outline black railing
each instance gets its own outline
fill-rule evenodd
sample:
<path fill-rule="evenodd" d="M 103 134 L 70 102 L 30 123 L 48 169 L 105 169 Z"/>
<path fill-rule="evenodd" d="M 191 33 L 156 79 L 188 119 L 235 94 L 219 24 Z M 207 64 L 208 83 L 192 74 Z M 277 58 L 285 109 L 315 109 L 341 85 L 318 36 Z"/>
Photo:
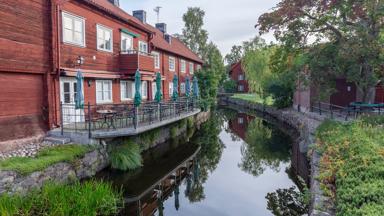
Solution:
<path fill-rule="evenodd" d="M 167 120 L 178 117 L 183 114 L 187 114 L 196 111 L 199 107 L 199 101 L 191 98 L 180 98 L 176 101 L 163 101 L 159 103 L 155 102 L 144 102 L 139 107 L 135 107 L 132 103 L 118 104 L 98 104 L 96 105 L 86 104 L 83 109 L 75 109 L 75 105 L 61 104 L 61 110 L 60 114 L 61 124 L 61 132 L 63 136 L 65 131 L 76 132 L 88 132 L 91 138 L 92 131 L 99 130 L 112 130 L 126 128 L 136 128 Z"/>
<path fill-rule="evenodd" d="M 363 114 L 370 115 L 379 115 L 383 114 L 383 107 L 381 106 L 374 106 L 366 107 L 354 105 L 352 105 L 345 107 L 323 102 L 316 102 L 311 106 L 312 112 L 318 113 L 321 115 L 327 116 L 333 119 L 334 118 L 341 118 L 347 121 L 349 119 L 354 119 Z"/>

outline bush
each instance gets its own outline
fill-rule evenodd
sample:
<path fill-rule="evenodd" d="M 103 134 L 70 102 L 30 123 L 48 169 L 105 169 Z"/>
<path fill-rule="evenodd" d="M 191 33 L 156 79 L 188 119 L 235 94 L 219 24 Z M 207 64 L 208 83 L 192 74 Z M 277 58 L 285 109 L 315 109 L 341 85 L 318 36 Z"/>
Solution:
<path fill-rule="evenodd" d="M 62 145 L 58 146 L 46 148 L 40 151 L 34 158 L 30 157 L 15 157 L 7 159 L 0 161 L 0 170 L 5 170 L 16 171 L 23 175 L 26 175 L 34 172 L 43 170 L 48 167 L 56 163 L 63 162 L 71 162 L 78 158 L 82 156 L 86 153 L 92 150 L 93 148 L 89 146 L 79 145 Z"/>
<path fill-rule="evenodd" d="M 236 92 L 237 88 L 236 90 L 237 85 L 235 81 L 231 79 L 227 79 L 229 80 L 224 81 L 222 85 L 226 93 L 232 93 Z"/>
<path fill-rule="evenodd" d="M 72 215 L 82 215 L 86 216 L 101 215 L 116 215 L 123 204 L 122 192 L 115 192 L 110 184 L 101 182 L 89 181 L 88 182 L 82 183 L 77 182 L 72 185 L 62 185 L 51 183 L 44 185 L 41 191 L 33 191 L 25 196 L 16 195 L 12 196 L 8 195 L 4 195 L 0 196 L 0 215 L 9 216 L 16 216 L 53 215 L 57 216 Z"/>
<path fill-rule="evenodd" d="M 293 90 L 290 86 L 285 83 L 283 83 L 278 80 L 274 80 L 269 83 L 268 84 L 266 88 L 266 92 L 274 98 L 274 106 L 278 108 L 284 108 L 292 106 L 293 100 Z"/>
<path fill-rule="evenodd" d="M 383 176 L 384 170 L 384 135 L 382 128 L 373 126 L 370 119 L 364 118 L 356 122 L 345 124 L 329 121 L 324 122 L 318 129 L 317 134 L 318 141 L 316 147 L 322 155 L 320 162 L 320 178 L 324 191 L 336 201 L 337 215 L 384 215 L 384 180 Z"/>
<path fill-rule="evenodd" d="M 111 167 L 114 169 L 123 170 L 121 171 L 133 170 L 138 168 L 142 166 L 142 159 L 140 147 L 138 144 L 129 139 L 124 144 L 115 146 L 111 146 L 110 155 Z"/>

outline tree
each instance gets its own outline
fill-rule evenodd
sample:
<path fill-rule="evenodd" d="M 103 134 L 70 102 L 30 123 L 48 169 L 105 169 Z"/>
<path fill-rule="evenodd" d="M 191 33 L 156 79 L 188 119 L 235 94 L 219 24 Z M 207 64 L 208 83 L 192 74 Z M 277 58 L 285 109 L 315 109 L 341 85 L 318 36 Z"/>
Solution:
<path fill-rule="evenodd" d="M 238 62 L 242 59 L 243 55 L 243 50 L 242 46 L 234 45 L 233 45 L 231 49 L 230 53 L 225 56 L 225 60 L 228 65 L 230 65 L 234 64 Z"/>
<path fill-rule="evenodd" d="M 381 74 L 383 58 L 382 54 L 383 50 L 383 45 L 380 41 L 380 33 L 384 27 L 384 2 L 381 0 L 282 0 L 274 9 L 272 12 L 263 14 L 258 21 L 257 27 L 259 27 L 260 33 L 265 33 L 270 31 L 274 31 L 275 37 L 287 47 L 300 48 L 305 49 L 313 47 L 314 48 L 306 51 L 319 51 L 318 49 L 324 48 L 321 44 L 327 43 L 337 49 L 332 55 L 333 60 L 327 66 L 327 62 L 323 62 L 323 68 L 325 68 L 320 75 L 325 80 L 329 80 L 329 73 L 337 73 L 341 72 L 348 80 L 355 83 L 361 93 L 363 101 L 368 102 L 372 101 L 373 97 L 372 90 Z M 315 74 L 312 71 L 316 65 L 309 65 L 311 74 Z M 339 71 L 335 71 L 335 63 Z"/>
<path fill-rule="evenodd" d="M 182 31 L 182 37 L 178 37 L 194 52 L 198 54 L 202 59 L 205 59 L 206 50 L 206 46 L 208 42 L 208 32 L 203 29 L 205 12 L 201 9 L 197 7 L 190 7 L 187 12 L 183 15 L 183 19 L 185 26 Z"/>

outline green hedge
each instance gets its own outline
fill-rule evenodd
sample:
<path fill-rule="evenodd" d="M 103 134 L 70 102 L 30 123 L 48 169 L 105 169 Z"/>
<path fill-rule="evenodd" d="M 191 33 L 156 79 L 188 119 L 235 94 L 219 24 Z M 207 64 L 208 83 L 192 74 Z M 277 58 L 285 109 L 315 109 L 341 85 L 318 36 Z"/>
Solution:
<path fill-rule="evenodd" d="M 384 215 L 384 133 L 381 125 L 381 121 L 375 121 L 372 117 L 361 119 L 352 123 L 344 124 L 332 121 L 326 121 L 318 128 L 317 135 L 317 148 L 322 155 L 320 163 L 320 178 L 324 191 L 336 201 L 336 205 L 337 215 Z"/>

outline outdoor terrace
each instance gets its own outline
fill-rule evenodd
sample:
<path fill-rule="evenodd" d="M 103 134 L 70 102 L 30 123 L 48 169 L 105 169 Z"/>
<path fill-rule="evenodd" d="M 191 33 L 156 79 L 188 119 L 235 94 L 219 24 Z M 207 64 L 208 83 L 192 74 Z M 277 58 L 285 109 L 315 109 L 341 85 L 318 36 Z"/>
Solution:
<path fill-rule="evenodd" d="M 155 72 L 154 63 L 154 58 L 152 55 L 134 50 L 127 50 L 129 51 L 121 52 L 120 57 L 120 71 L 124 74 L 134 74 L 137 69 L 141 71 L 151 72 Z"/>

